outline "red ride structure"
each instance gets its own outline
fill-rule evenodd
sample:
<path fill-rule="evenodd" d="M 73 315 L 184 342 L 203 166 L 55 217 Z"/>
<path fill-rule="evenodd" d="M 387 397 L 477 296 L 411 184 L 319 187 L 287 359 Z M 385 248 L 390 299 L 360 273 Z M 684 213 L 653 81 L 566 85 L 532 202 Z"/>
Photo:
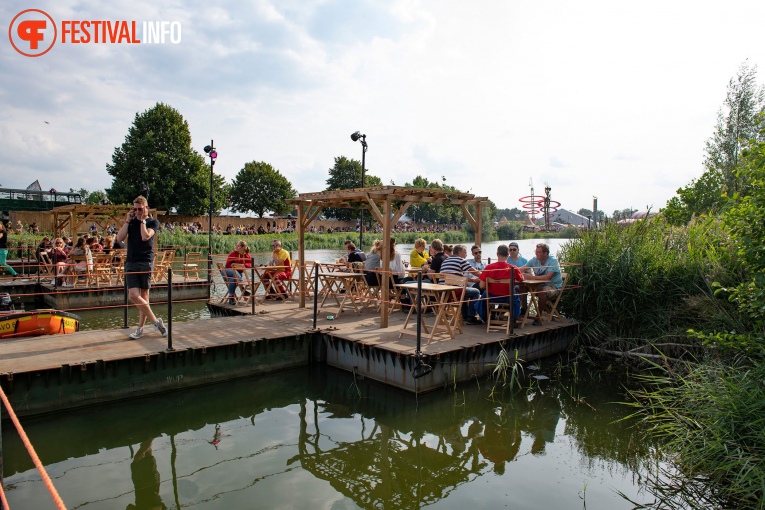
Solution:
<path fill-rule="evenodd" d="M 529 183 L 531 190 L 531 195 L 522 197 L 518 200 L 523 204 L 522 207 L 535 224 L 537 214 L 543 214 L 545 221 L 545 230 L 550 231 L 550 221 L 551 215 L 557 211 L 560 206 L 560 202 L 551 200 L 550 195 L 551 187 L 546 184 L 544 196 L 535 195 L 532 179 Z"/>

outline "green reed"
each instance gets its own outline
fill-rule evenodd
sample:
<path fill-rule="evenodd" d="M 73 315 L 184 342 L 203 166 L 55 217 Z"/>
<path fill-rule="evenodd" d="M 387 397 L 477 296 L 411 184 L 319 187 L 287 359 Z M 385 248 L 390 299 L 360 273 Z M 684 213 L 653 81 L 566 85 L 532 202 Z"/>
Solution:
<path fill-rule="evenodd" d="M 654 508 L 765 508 L 765 365 L 760 363 L 731 366 L 718 361 L 709 361 L 705 363 L 686 365 L 683 371 L 653 364 L 654 373 L 635 376 L 642 388 L 629 392 L 635 401 L 627 404 L 637 408 L 632 417 L 640 418 L 650 437 L 659 439 L 667 453 L 659 458 L 665 462 L 649 466 L 650 473 L 648 489 L 657 499 Z"/>

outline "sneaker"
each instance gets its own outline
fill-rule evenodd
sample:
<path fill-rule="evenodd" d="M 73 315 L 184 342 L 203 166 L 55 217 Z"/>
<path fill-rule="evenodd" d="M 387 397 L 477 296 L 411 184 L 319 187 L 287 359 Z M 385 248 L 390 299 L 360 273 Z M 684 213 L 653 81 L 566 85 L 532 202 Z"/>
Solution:
<path fill-rule="evenodd" d="M 464 323 L 467 325 L 483 325 L 485 324 L 483 320 L 477 317 L 466 317 L 468 318 L 463 318 Z"/>
<path fill-rule="evenodd" d="M 167 335 L 167 330 L 161 318 L 157 318 L 157 320 L 154 324 L 155 329 L 164 337 Z"/>
<path fill-rule="evenodd" d="M 248 297 L 252 295 L 251 291 L 249 290 L 245 290 L 243 295 L 246 297 Z"/>
<path fill-rule="evenodd" d="M 138 327 L 135 332 L 130 334 L 129 337 L 131 339 L 140 339 L 143 335 L 143 329 L 142 327 Z"/>
<path fill-rule="evenodd" d="M 232 306 L 236 305 L 236 300 L 232 298 L 231 297 L 228 301 L 228 304 Z"/>

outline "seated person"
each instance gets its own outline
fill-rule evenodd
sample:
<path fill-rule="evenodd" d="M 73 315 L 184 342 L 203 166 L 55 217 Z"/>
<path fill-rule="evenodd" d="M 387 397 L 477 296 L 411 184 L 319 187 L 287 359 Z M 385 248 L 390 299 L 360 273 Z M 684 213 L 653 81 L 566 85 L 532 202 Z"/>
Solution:
<path fill-rule="evenodd" d="M 473 269 L 469 263 L 465 258 L 467 254 L 467 248 L 463 245 L 457 245 L 452 248 L 453 255 L 445 259 L 441 266 L 441 274 L 452 274 L 460 276 L 468 276 L 468 283 L 472 280 L 478 282 L 481 272 Z M 465 289 L 465 298 L 462 305 L 462 316 L 464 324 L 482 324 L 481 320 L 476 319 L 475 305 L 478 301 L 481 294 L 480 290 L 469 285 Z M 443 283 L 442 279 L 437 283 Z"/>
<path fill-rule="evenodd" d="M 268 291 L 267 299 L 274 299 L 288 296 L 287 290 L 283 283 L 291 278 L 291 264 L 288 252 L 282 248 L 281 240 L 272 240 L 272 258 L 269 263 L 269 266 L 277 267 L 277 269 L 273 269 L 266 272 L 262 275 L 262 280 Z M 273 281 L 273 286 L 268 285 Z"/>
<path fill-rule="evenodd" d="M 92 254 L 88 246 L 84 237 L 79 237 L 75 246 L 69 253 L 69 257 L 67 261 L 69 276 L 62 286 L 73 286 L 78 277 L 93 269 L 93 261 Z M 76 257 L 77 256 L 84 256 L 86 260 L 74 261 L 72 257 Z"/>
<path fill-rule="evenodd" d="M 548 299 L 553 299 L 557 297 L 563 284 L 562 280 L 560 267 L 557 259 L 549 255 L 549 246 L 544 243 L 538 243 L 535 249 L 535 257 L 533 257 L 522 267 L 522 271 L 537 280 L 548 280 L 548 282 L 539 287 L 539 292 L 538 297 L 540 310 L 546 310 Z"/>
<path fill-rule="evenodd" d="M 423 254 L 427 244 L 423 238 L 419 238 L 415 241 L 414 248 L 410 254 L 409 264 L 410 268 L 409 277 L 411 279 L 417 279 L 417 271 L 411 271 L 414 269 L 419 269 L 430 262 L 428 255 Z"/>
<path fill-rule="evenodd" d="M 430 249 L 431 259 L 429 263 L 423 266 L 423 281 L 432 282 L 432 278 L 428 275 L 441 272 L 441 266 L 446 257 L 444 251 L 444 243 L 439 239 L 434 239 L 431 243 Z"/>
<path fill-rule="evenodd" d="M 366 257 L 364 264 L 364 277 L 368 286 L 371 287 L 375 287 L 380 285 L 380 274 L 378 270 L 381 268 L 381 258 L 380 254 L 383 244 L 381 240 L 376 239 L 373 243 L 370 253 Z"/>
<path fill-rule="evenodd" d="M 366 261 L 366 255 L 358 249 L 356 247 L 354 243 L 350 241 L 346 241 L 345 245 L 347 250 L 346 261 L 349 268 L 352 268 L 354 262 L 358 262 L 362 263 Z"/>
<path fill-rule="evenodd" d="M 63 285 L 63 275 L 65 275 L 68 256 L 64 248 L 64 242 L 62 238 L 56 238 L 54 241 L 53 248 L 50 253 L 51 262 L 56 266 L 56 285 Z"/>
<path fill-rule="evenodd" d="M 480 287 L 482 290 L 481 298 L 476 304 L 476 312 L 484 321 L 488 320 L 488 311 L 490 303 L 510 303 L 510 291 L 509 287 L 502 284 L 493 283 L 488 288 L 486 282 L 487 278 L 496 279 L 509 279 L 511 270 L 516 283 L 523 281 L 523 275 L 517 267 L 508 263 L 509 250 L 507 245 L 502 244 L 497 247 L 497 255 L 498 261 L 487 265 L 480 275 Z M 513 293 L 512 310 L 515 319 L 521 315 L 521 299 L 520 294 Z"/>
<path fill-rule="evenodd" d="M 235 304 L 236 289 L 243 276 L 240 272 L 233 269 L 232 264 L 240 264 L 247 268 L 252 268 L 252 258 L 250 255 L 250 249 L 245 241 L 241 240 L 236 245 L 234 249 L 228 256 L 225 265 L 225 271 L 224 278 L 227 284 L 227 296 L 229 299 L 229 304 Z M 246 290 L 244 295 L 249 295 L 250 290 Z"/>
<path fill-rule="evenodd" d="M 520 255 L 519 247 L 518 243 L 513 241 L 508 244 L 510 255 L 507 262 L 519 268 L 523 267 L 528 261 L 528 260 Z"/>

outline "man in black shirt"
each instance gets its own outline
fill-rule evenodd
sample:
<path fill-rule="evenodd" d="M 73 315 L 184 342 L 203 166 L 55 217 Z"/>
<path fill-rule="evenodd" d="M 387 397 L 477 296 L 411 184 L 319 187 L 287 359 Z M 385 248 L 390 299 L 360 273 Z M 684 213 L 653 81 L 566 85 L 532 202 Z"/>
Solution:
<path fill-rule="evenodd" d="M 140 339 L 143 335 L 143 327 L 147 319 L 152 323 L 157 331 L 164 337 L 168 333 L 161 318 L 157 318 L 152 312 L 149 302 L 149 292 L 154 260 L 154 236 L 159 227 L 159 221 L 148 217 L 149 210 L 146 198 L 139 196 L 133 202 L 133 209 L 127 213 L 125 222 L 117 234 L 116 239 L 119 243 L 127 237 L 127 254 L 125 264 L 125 276 L 129 294 L 129 298 L 136 306 L 139 312 L 139 321 L 137 330 L 128 336 L 132 339 Z"/>

